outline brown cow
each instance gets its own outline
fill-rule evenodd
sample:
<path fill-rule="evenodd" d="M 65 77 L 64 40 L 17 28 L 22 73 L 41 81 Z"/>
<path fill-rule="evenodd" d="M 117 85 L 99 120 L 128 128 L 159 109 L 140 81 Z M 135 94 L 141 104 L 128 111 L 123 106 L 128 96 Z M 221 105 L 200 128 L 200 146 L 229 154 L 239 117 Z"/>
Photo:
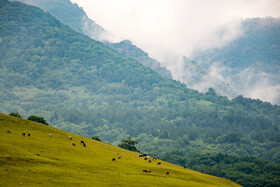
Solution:
<path fill-rule="evenodd" d="M 10 134 L 11 133 L 10 130 L 7 130 L 7 133 Z"/>
<path fill-rule="evenodd" d="M 151 171 L 149 170 L 142 170 L 144 171 L 142 172 L 151 173 Z"/>
<path fill-rule="evenodd" d="M 72 143 L 72 146 L 76 146 L 76 144 L 74 143 Z"/>
<path fill-rule="evenodd" d="M 27 133 L 22 133 L 22 136 L 25 136 L 26 134 Z"/>

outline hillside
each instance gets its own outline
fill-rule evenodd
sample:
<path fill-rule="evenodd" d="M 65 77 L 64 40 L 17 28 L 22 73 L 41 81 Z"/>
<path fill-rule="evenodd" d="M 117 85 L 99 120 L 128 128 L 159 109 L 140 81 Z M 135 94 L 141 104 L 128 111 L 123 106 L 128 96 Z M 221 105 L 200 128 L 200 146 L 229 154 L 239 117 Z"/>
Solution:
<path fill-rule="evenodd" d="M 157 165 L 158 161 L 153 161 L 149 163 L 135 153 L 93 140 L 63 131 L 41 124 L 18 118 L 0 114 L 0 161 L 1 165 L 0 174 L 0 186 L 18 186 L 22 185 L 37 186 L 90 186 L 95 185 L 102 186 L 107 185 L 114 186 L 119 185 L 124 186 L 128 186 L 132 184 L 135 186 L 160 186 L 164 185 L 169 186 L 240 186 L 228 180 L 208 175 L 193 171 L 161 161 L 162 165 Z M 86 143 L 86 147 L 83 147 L 80 142 L 82 140 Z M 151 173 L 144 173 L 143 169 L 151 170 Z M 22 136 L 22 132 L 26 132 L 26 136 Z M 72 146 L 73 142 L 77 146 Z M 120 155 L 122 159 L 117 159 Z M 116 157 L 116 161 L 111 160 Z M 71 136 L 72 140 L 67 139 Z M 31 136 L 27 136 L 28 132 Z M 165 174 L 169 171 L 169 175 Z"/>
<path fill-rule="evenodd" d="M 151 57 L 145 52 L 141 49 L 131 43 L 132 42 L 127 40 L 116 43 L 112 43 L 112 41 L 115 41 L 114 36 L 110 33 L 97 24 L 91 19 L 87 16 L 83 9 L 74 4 L 69 0 L 10 0 L 13 1 L 17 1 L 25 3 L 29 5 L 36 6 L 49 13 L 61 22 L 67 25 L 76 31 L 88 36 L 91 38 L 103 42 L 107 46 L 115 50 L 125 56 L 136 60 L 142 64 L 149 67 L 163 76 L 168 78 L 172 78 L 171 72 L 165 68 L 161 66 L 159 62 Z"/>
<path fill-rule="evenodd" d="M 0 7 L 0 78 L 0 111 L 7 113 L 18 111 L 24 118 L 31 114 L 36 114 L 45 117 L 51 125 L 70 132 L 89 137 L 99 135 L 103 141 L 116 145 L 124 138 L 131 136 L 135 137 L 139 142 L 139 149 L 144 152 L 151 152 L 155 154 L 162 154 L 174 149 L 182 150 L 187 157 L 198 152 L 221 152 L 240 156 L 251 155 L 268 159 L 280 164 L 279 133 L 280 107 L 256 100 L 247 99 L 240 96 L 231 101 L 224 97 L 216 96 L 215 90 L 211 89 L 205 95 L 187 88 L 181 83 L 162 77 L 150 69 L 133 60 L 120 55 L 100 43 L 74 31 L 38 8 L 28 6 L 21 3 L 11 3 L 7 1 L 0 1 Z M 237 134 L 232 140 L 232 133 Z"/>

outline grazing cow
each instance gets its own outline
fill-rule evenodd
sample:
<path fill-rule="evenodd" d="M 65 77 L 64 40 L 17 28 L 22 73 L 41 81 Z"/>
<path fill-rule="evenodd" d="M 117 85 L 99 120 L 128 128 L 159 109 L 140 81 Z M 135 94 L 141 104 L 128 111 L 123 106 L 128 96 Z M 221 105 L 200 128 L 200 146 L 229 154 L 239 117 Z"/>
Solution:
<path fill-rule="evenodd" d="M 49 137 L 52 137 L 52 133 L 49 133 Z"/>
<path fill-rule="evenodd" d="M 83 146 L 86 147 L 86 144 L 84 142 Z"/>
<path fill-rule="evenodd" d="M 166 175 L 169 175 L 169 172 L 166 172 Z"/>
<path fill-rule="evenodd" d="M 26 134 L 27 133 L 22 133 L 22 136 L 25 136 Z"/>
<path fill-rule="evenodd" d="M 147 160 L 147 158 L 144 158 L 144 160 Z"/>
<path fill-rule="evenodd" d="M 83 144 L 86 142 L 82 141 L 80 142 Z"/>
<path fill-rule="evenodd" d="M 148 155 L 144 154 L 143 153 L 143 157 L 146 157 Z"/>
<path fill-rule="evenodd" d="M 140 153 L 139 157 L 143 157 L 142 153 L 141 155 Z"/>
<path fill-rule="evenodd" d="M 185 168 L 186 170 L 186 166 L 182 166 Z"/>
<path fill-rule="evenodd" d="M 10 130 L 7 130 L 7 133 L 10 134 L 11 133 Z"/>
<path fill-rule="evenodd" d="M 115 157 L 114 159 L 113 157 L 112 161 L 116 161 Z"/>
<path fill-rule="evenodd" d="M 157 158 L 155 157 L 153 157 L 153 160 L 157 160 Z"/>
<path fill-rule="evenodd" d="M 72 146 L 76 146 L 76 144 L 74 143 L 72 143 Z"/>
<path fill-rule="evenodd" d="M 123 157 L 119 156 L 118 159 L 121 159 Z"/>
<path fill-rule="evenodd" d="M 149 170 L 142 170 L 144 171 L 142 172 L 151 173 L 151 171 Z"/>
<path fill-rule="evenodd" d="M 69 140 L 72 140 L 72 138 L 73 137 L 69 136 Z"/>
<path fill-rule="evenodd" d="M 31 135 L 29 132 L 28 134 L 29 138 Z"/>
<path fill-rule="evenodd" d="M 152 157 L 148 156 L 146 157 L 149 159 Z"/>
<path fill-rule="evenodd" d="M 158 162 L 157 165 L 160 165 L 161 163 L 162 162 Z"/>
<path fill-rule="evenodd" d="M 151 163 L 151 160 L 147 161 L 150 163 Z"/>
<path fill-rule="evenodd" d="M 40 156 L 40 154 L 35 154 L 38 156 Z"/>

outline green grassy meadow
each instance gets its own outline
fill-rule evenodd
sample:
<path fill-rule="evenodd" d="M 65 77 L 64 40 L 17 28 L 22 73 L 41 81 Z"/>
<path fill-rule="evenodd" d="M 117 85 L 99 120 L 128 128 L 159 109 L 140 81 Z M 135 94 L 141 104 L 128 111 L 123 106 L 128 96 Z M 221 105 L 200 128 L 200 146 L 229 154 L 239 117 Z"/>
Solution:
<path fill-rule="evenodd" d="M 190 170 L 168 163 L 161 161 L 162 165 L 157 165 L 158 160 L 150 163 L 142 158 L 139 158 L 137 153 L 132 152 L 113 146 L 87 138 L 70 133 L 48 126 L 33 122 L 23 119 L 9 116 L 4 114 L 0 114 L 0 186 L 84 186 L 195 186 L 240 186 L 229 180 L 204 174 Z M 86 148 L 79 142 L 82 140 L 86 143 Z M 151 169 L 151 173 L 146 173 L 142 171 Z M 22 133 L 31 134 L 31 136 L 22 136 Z M 69 140 L 68 136 L 72 136 L 73 140 Z M 77 146 L 72 146 L 73 142 Z M 117 161 L 112 161 L 113 157 Z M 171 173 L 166 176 L 166 172 Z M 118 159 L 119 155 L 123 158 Z M 48 133 L 52 134 L 51 138 Z M 7 133 L 8 129 L 11 133 Z"/>

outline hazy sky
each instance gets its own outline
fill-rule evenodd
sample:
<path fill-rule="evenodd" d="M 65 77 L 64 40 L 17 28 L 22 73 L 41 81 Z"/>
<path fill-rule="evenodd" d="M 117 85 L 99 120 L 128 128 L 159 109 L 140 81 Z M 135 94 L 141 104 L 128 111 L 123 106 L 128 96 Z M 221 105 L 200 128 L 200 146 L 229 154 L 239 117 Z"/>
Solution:
<path fill-rule="evenodd" d="M 221 47 L 228 42 L 239 36 L 242 32 L 240 29 L 240 19 L 250 17 L 264 17 L 268 16 L 275 17 L 280 17 L 280 0 L 70 0 L 76 3 L 84 9 L 89 17 L 94 20 L 98 24 L 115 35 L 117 39 L 128 39 L 148 52 L 151 56 L 160 60 L 164 59 L 168 55 L 181 55 L 190 56 L 195 49 L 206 49 L 216 47 Z"/>

